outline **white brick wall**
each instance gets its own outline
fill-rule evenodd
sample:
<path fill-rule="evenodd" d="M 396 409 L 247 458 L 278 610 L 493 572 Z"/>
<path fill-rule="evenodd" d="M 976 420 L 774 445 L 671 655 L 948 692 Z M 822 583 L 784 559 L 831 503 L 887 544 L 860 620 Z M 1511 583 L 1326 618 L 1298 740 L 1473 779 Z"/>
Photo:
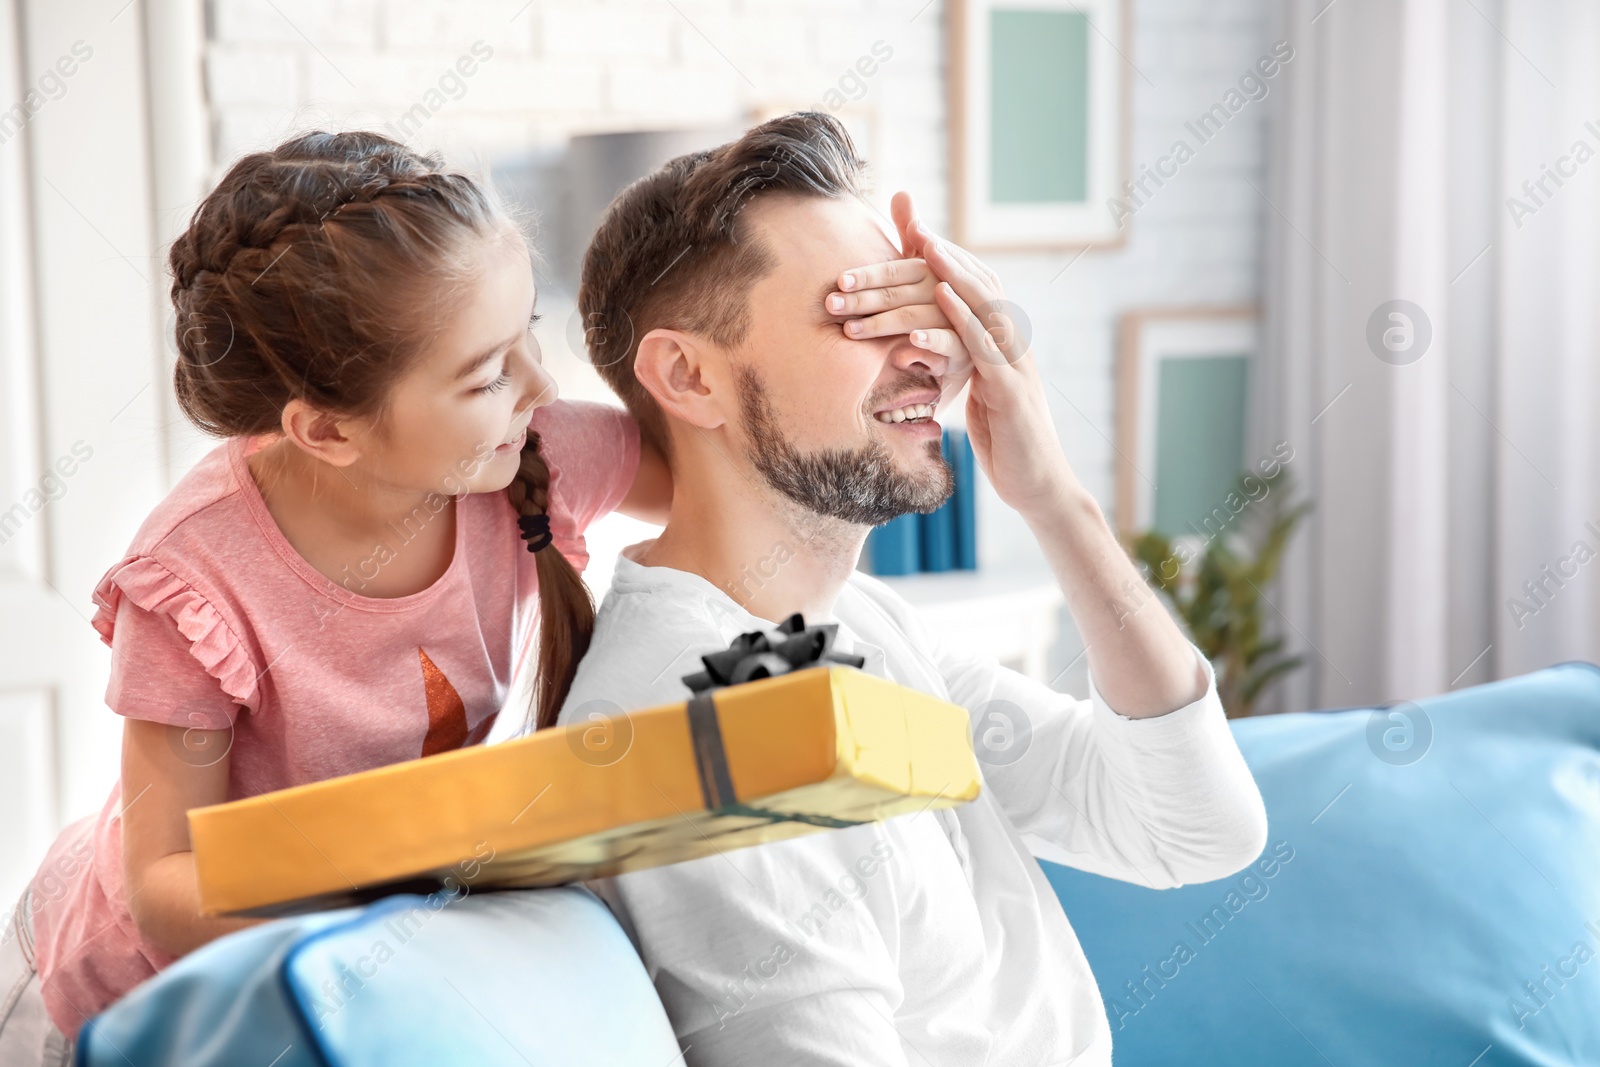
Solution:
<path fill-rule="evenodd" d="M 211 29 L 213 38 L 220 41 L 248 44 L 273 43 L 298 45 L 308 42 L 322 49 L 338 47 L 353 49 L 371 48 L 376 44 L 377 0 L 226 0 L 212 5 Z"/>
<path fill-rule="evenodd" d="M 814 105 L 850 64 L 878 38 L 892 39 L 907 59 L 901 65 L 923 85 L 910 97 L 942 112 L 942 97 L 937 89 L 938 9 L 931 9 L 909 24 L 922 0 L 891 3 L 707 0 L 475 0 L 469 3 L 440 0 L 210 0 L 208 74 L 214 118 L 214 147 L 218 165 L 293 131 L 314 124 L 345 126 L 391 122 L 425 95 L 455 59 L 481 39 L 494 53 L 459 99 L 450 99 L 415 138 L 427 146 L 495 157 L 562 141 L 569 133 L 638 126 L 739 120 L 752 108 Z M 926 161 L 937 162 L 937 147 L 929 145 Z M 879 75 L 874 89 L 891 80 Z"/>
<path fill-rule="evenodd" d="M 345 0 L 210 0 L 208 71 L 217 165 L 304 127 L 392 124 L 481 39 L 494 53 L 418 130 L 413 140 L 462 160 L 511 159 L 558 146 L 573 132 L 742 120 L 754 109 L 816 106 L 857 58 L 882 39 L 894 54 L 867 83 L 861 104 L 876 110 L 873 160 L 877 200 L 909 187 L 934 225 L 942 226 L 947 208 L 942 3 L 913 0 Z M 1131 307 L 1249 303 L 1258 298 L 1262 225 L 1270 209 L 1244 180 L 1263 188 L 1264 105 L 1252 102 L 1133 218 L 1124 248 L 1087 255 L 1052 283 L 1074 253 L 992 257 L 1012 296 L 1032 317 L 1042 370 L 1071 401 L 1050 392 L 1068 458 L 1104 505 L 1111 506 L 1115 323 Z M 1131 154 L 1134 166 L 1155 160 L 1266 51 L 1267 0 L 1135 0 L 1132 79 Z M 1043 565 L 1025 528 L 993 499 L 983 505 L 984 557 L 990 566 Z M 1063 666 L 1078 650 L 1070 633 L 1057 653 Z M 570 396 L 601 388 L 592 380 L 567 387 Z M 546 350 L 565 348 L 553 330 Z"/>

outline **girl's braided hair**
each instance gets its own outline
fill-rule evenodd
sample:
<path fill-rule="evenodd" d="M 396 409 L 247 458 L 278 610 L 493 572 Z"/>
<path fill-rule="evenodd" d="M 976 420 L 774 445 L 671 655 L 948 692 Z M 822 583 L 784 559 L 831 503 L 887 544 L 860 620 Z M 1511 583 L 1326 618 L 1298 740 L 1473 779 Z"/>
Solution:
<path fill-rule="evenodd" d="M 462 284 L 472 279 L 474 242 L 509 229 L 509 222 L 483 188 L 466 175 L 446 170 L 441 160 L 378 134 L 311 132 L 238 160 L 203 202 L 170 250 L 177 358 L 173 381 L 181 409 L 200 430 L 219 436 L 268 434 L 280 430 L 282 411 L 291 399 L 346 416 L 380 416 L 391 386 L 419 355 Z M 594 608 L 586 586 L 560 551 L 536 552 L 540 596 L 540 642 L 533 719 L 539 729 L 553 724 L 593 630 Z M 530 432 L 507 495 L 520 516 L 547 515 L 551 480 L 537 433 Z"/>

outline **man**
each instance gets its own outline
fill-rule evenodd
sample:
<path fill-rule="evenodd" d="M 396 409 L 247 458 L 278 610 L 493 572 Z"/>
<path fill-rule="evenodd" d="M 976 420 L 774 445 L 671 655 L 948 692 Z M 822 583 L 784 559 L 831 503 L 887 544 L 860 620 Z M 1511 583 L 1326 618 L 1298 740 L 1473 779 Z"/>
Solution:
<path fill-rule="evenodd" d="M 1021 835 L 1045 840 L 1077 867 L 1159 888 L 1227 876 L 1256 858 L 1266 839 L 1265 809 L 1226 725 L 1209 666 L 1153 599 L 1062 455 L 1033 360 L 1016 336 L 990 337 L 973 311 L 1002 299 L 996 278 L 968 254 L 932 237 L 900 194 L 893 205 L 903 247 L 896 250 L 859 196 L 860 163 L 844 130 L 828 116 L 806 112 L 769 121 L 724 147 L 679 158 L 619 194 L 585 255 L 579 310 L 596 332 L 595 363 L 646 431 L 668 450 L 676 491 L 663 535 L 625 550 L 560 719 L 582 722 L 596 709 L 638 709 L 686 699 L 682 677 L 736 636 L 802 612 L 809 623 L 838 622 L 837 650 L 865 656 L 865 670 L 965 706 L 976 720 L 999 700 L 1019 709 L 1032 729 L 1027 750 L 983 765 L 984 793 L 971 803 L 594 882 L 634 939 L 692 1064 L 964 1065 L 1110 1064 L 1110 1032 L 1093 977 L 1067 919 Z M 931 511 L 952 492 L 933 411 L 970 379 L 967 421 L 979 463 L 1002 500 L 1028 520 L 1088 645 L 1091 699 L 1080 701 L 940 641 L 891 590 L 855 569 L 868 529 L 906 511 Z"/>

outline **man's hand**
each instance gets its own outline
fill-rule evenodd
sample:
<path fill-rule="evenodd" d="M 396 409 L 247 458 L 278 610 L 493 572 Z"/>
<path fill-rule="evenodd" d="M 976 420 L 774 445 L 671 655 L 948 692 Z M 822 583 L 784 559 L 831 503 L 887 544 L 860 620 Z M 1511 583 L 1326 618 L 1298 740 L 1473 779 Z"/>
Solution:
<path fill-rule="evenodd" d="M 854 268 L 841 274 L 837 281 L 839 291 L 828 296 L 827 311 L 836 316 L 854 316 L 843 324 L 847 335 L 854 339 L 910 334 L 918 330 L 937 329 L 949 333 L 951 323 L 935 301 L 937 278 L 922 257 L 911 255 L 903 258 Z M 935 406 L 937 412 L 960 393 L 972 371 L 963 348 L 952 360 L 941 380 L 941 395 Z"/>
<path fill-rule="evenodd" d="M 939 238 L 917 218 L 907 192 L 893 197 L 892 212 L 906 258 L 874 267 L 852 269 L 840 278 L 855 276 L 853 307 L 875 311 L 871 336 L 908 331 L 913 345 L 948 356 L 953 372 L 970 381 L 966 423 L 977 460 L 1002 500 L 1025 518 L 1059 582 L 1086 649 L 1090 673 L 1107 704 L 1128 719 L 1158 716 L 1198 700 L 1209 688 L 1195 652 L 1118 543 L 1097 503 L 1078 481 L 1062 451 L 1027 335 L 996 274 L 969 252 Z M 922 304 L 930 296 L 943 324 Z"/>
<path fill-rule="evenodd" d="M 914 345 L 944 356 L 951 362 L 942 382 L 941 406 L 971 380 L 966 423 L 977 460 L 1002 500 L 1025 517 L 1053 505 L 1073 479 L 1054 428 L 1035 361 L 997 275 L 969 252 L 938 238 L 916 216 L 910 195 L 899 191 L 890 207 L 906 258 L 844 272 L 839 281 L 844 293 L 831 295 L 829 311 L 865 315 L 853 337 L 908 333 Z"/>

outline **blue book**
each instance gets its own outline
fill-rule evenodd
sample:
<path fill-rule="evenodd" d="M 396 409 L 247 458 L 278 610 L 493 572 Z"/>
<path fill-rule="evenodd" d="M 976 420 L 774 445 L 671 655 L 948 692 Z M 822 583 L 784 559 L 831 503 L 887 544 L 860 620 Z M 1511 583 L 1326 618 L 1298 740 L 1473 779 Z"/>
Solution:
<path fill-rule="evenodd" d="M 880 576 L 897 576 L 915 573 L 921 569 L 921 560 L 918 521 L 921 517 L 915 513 L 908 513 L 872 530 L 869 534 L 867 544 L 871 573 Z"/>
<path fill-rule="evenodd" d="M 955 496 L 937 509 L 921 517 L 920 523 L 922 568 L 925 572 L 942 572 L 956 569 L 957 558 Z M 943 455 L 950 458 L 952 444 L 951 431 L 945 429 L 942 440 Z"/>
<path fill-rule="evenodd" d="M 920 516 L 922 570 L 926 572 L 942 572 L 956 569 L 957 555 L 955 537 L 954 511 L 950 501 L 930 514 Z"/>
<path fill-rule="evenodd" d="M 950 442 L 948 453 L 955 477 L 956 488 L 952 501 L 954 515 L 956 569 L 976 571 L 978 564 L 976 528 L 977 490 L 977 471 L 973 449 L 966 431 L 956 429 L 947 432 Z"/>

